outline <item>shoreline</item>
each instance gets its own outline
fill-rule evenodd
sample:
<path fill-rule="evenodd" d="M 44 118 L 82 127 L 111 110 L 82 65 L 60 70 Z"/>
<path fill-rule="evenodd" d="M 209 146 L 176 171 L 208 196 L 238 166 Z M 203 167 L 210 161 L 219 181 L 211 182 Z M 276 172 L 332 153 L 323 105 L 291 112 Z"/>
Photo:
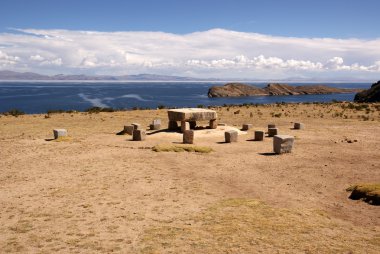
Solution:
<path fill-rule="evenodd" d="M 124 108 L 102 107 L 90 107 L 84 110 L 78 110 L 70 109 L 66 110 L 62 109 L 52 109 L 45 111 L 47 112 L 29 113 L 25 112 L 16 108 L 4 112 L 0 112 L 0 116 L 4 116 L 11 115 L 9 116 L 32 115 L 56 114 L 69 113 L 67 114 L 76 113 L 96 113 L 105 112 L 109 113 L 116 112 L 125 112 L 143 110 L 141 111 L 151 110 L 176 109 L 184 107 L 173 107 L 162 105 L 160 105 L 156 108 L 142 107 Z M 228 104 L 208 106 L 202 105 L 197 105 L 192 108 L 206 108 L 211 109 L 233 107 L 255 107 L 273 105 L 307 105 L 311 104 L 316 105 L 346 104 L 353 105 L 378 105 L 380 102 L 365 102 L 343 101 L 333 100 L 330 102 L 285 102 L 263 103 L 254 103 Z M 301 95 L 292 95 L 295 96 L 303 96 Z"/>

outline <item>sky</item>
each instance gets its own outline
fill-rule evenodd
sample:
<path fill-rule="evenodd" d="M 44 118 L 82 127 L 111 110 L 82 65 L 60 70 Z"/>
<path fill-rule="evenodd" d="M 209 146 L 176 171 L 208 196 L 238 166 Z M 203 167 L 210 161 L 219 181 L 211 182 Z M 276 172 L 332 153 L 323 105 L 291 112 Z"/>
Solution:
<path fill-rule="evenodd" d="M 29 71 L 52 75 L 60 73 L 68 74 L 117 75 L 147 73 L 205 78 L 284 79 L 294 78 L 309 79 L 328 79 L 377 80 L 380 73 L 380 34 L 378 12 L 380 8 L 380 1 L 376 0 L 256 0 L 195 0 L 189 1 L 173 0 L 105 1 L 75 0 L 0 0 L 0 70 Z"/>

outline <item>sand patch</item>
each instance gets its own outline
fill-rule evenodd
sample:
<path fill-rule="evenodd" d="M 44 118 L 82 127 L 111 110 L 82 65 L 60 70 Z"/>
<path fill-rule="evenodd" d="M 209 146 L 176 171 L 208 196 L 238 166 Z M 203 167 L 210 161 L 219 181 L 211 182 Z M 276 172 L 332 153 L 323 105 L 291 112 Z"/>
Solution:
<path fill-rule="evenodd" d="M 196 138 L 215 138 L 215 137 L 219 138 L 224 139 L 224 133 L 227 131 L 233 130 L 238 132 L 238 135 L 245 135 L 248 133 L 232 126 L 219 126 L 215 129 L 198 129 L 194 130 L 194 134 Z M 166 139 L 171 138 L 178 139 L 178 137 L 182 137 L 182 133 L 176 132 L 171 132 L 163 130 L 161 131 L 150 131 L 148 132 L 149 138 L 153 137 L 157 139 Z"/>
<path fill-rule="evenodd" d="M 366 253 L 378 253 L 380 249 L 380 236 L 374 236 L 364 230 L 352 229 L 348 224 L 341 221 L 332 219 L 322 212 L 303 209 L 299 210 L 273 208 L 257 200 L 243 199 L 230 199 L 217 202 L 196 215 L 173 222 L 167 223 L 162 223 L 158 226 L 147 229 L 141 237 L 141 253 L 252 253 L 271 252 L 274 248 L 277 252 L 292 253 L 354 253 L 358 250 L 366 250 Z"/>
<path fill-rule="evenodd" d="M 366 253 L 379 252 L 380 230 L 379 207 L 348 199 L 349 194 L 345 190 L 351 183 L 380 182 L 379 160 L 380 140 L 380 105 L 368 105 L 369 111 L 348 108 L 343 104 L 281 104 L 216 108 L 219 122 L 228 123 L 237 129 L 244 123 L 252 123 L 253 127 L 245 135 L 241 132 L 237 142 L 224 144 L 224 126 L 218 126 L 219 134 L 212 136 L 209 129 L 195 130 L 208 135 L 195 135 L 194 146 L 208 146 L 214 151 L 206 154 L 191 152 L 154 152 L 151 147 L 166 143 L 173 146 L 182 145 L 182 134 L 161 132 L 151 135 L 143 142 L 133 141 L 129 135 L 114 135 L 126 125 L 137 121 L 146 130 L 153 119 L 162 119 L 162 126 L 167 126 L 167 110 L 149 110 L 91 114 L 87 113 L 53 114 L 46 120 L 43 115 L 3 116 L 0 121 L 0 252 L 43 253 L 135 253 L 144 252 L 178 253 L 191 251 L 195 253 L 216 252 L 250 253 L 254 252 L 273 253 L 277 251 L 284 253 Z M 281 134 L 296 136 L 295 147 L 289 155 L 268 156 L 273 150 L 273 139 L 265 137 L 263 142 L 252 142 L 253 130 L 266 130 L 268 123 L 275 123 Z M 67 129 L 74 140 L 68 142 L 45 142 L 57 126 Z M 293 130 L 294 121 L 305 123 L 305 130 Z M 346 139 L 359 141 L 350 143 Z"/>

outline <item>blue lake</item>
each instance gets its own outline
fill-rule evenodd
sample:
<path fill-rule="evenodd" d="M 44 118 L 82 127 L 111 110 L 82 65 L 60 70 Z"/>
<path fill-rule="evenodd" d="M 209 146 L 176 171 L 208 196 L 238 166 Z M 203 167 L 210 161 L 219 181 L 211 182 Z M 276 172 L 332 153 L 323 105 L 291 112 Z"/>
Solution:
<path fill-rule="evenodd" d="M 143 108 L 156 108 L 161 105 L 169 107 L 195 107 L 200 104 L 206 106 L 213 105 L 255 103 L 265 104 L 279 102 L 329 102 L 333 100 L 348 101 L 352 101 L 355 94 L 304 95 L 296 96 L 263 96 L 228 98 L 208 98 L 207 93 L 209 88 L 217 83 L 208 82 L 206 83 L 196 82 L 192 83 L 188 82 L 177 83 L 171 82 L 132 82 L 128 83 L 110 82 L 0 82 L 0 112 L 4 112 L 12 109 L 18 109 L 28 113 L 45 113 L 49 110 L 55 110 L 59 109 L 68 110 L 77 110 L 82 111 L 95 106 L 101 107 L 128 108 L 138 107 Z M 330 86 L 342 88 L 360 88 L 365 89 L 369 88 L 371 84 L 367 83 L 361 83 L 329 84 L 323 83 Z M 262 87 L 268 83 L 254 83 L 254 85 Z M 222 85 L 221 82 L 216 85 Z"/>

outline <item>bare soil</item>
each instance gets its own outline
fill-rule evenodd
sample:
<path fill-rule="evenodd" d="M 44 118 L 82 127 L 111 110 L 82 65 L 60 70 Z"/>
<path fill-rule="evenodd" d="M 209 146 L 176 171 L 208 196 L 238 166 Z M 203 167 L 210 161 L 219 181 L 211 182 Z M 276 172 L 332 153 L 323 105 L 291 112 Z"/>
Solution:
<path fill-rule="evenodd" d="M 180 145 L 183 136 L 179 133 L 148 132 L 146 142 L 131 141 L 131 135 L 114 135 L 126 125 L 135 121 L 147 127 L 155 117 L 162 119 L 164 128 L 167 124 L 167 110 L 150 110 L 92 114 L 83 113 L 40 115 L 0 116 L 0 248 L 1 253 L 183 253 L 380 253 L 380 207 L 349 199 L 349 194 L 345 189 L 357 183 L 380 183 L 380 104 L 371 104 L 366 107 L 347 107 L 347 103 L 328 104 L 287 104 L 216 108 L 220 121 L 229 124 L 216 130 L 195 130 L 195 145 L 213 148 L 212 153 L 176 152 L 154 152 L 151 148 L 157 145 Z M 295 135 L 295 146 L 291 154 L 273 155 L 272 138 L 266 137 L 263 142 L 252 141 L 254 130 L 266 130 L 268 123 L 276 123 L 280 134 Z M 233 128 L 240 129 L 243 123 L 252 123 L 254 128 L 246 132 L 239 132 L 238 143 L 224 144 L 224 130 Z M 52 140 L 54 128 L 67 128 L 70 137 L 59 141 Z M 306 125 L 304 130 L 293 130 L 293 122 L 301 122 Z"/>

